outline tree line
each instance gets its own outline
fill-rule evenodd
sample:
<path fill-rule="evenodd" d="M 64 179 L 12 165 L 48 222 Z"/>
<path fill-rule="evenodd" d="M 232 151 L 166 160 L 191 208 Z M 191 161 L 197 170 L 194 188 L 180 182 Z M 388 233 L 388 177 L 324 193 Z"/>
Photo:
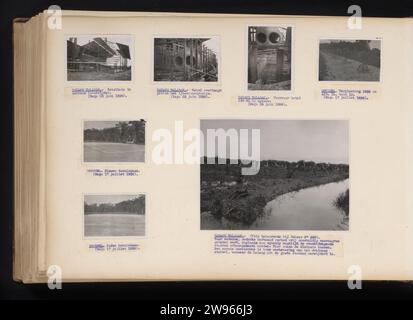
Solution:
<path fill-rule="evenodd" d="M 263 177 L 276 177 L 291 178 L 299 176 L 323 176 L 336 175 L 345 176 L 349 174 L 349 165 L 344 163 L 340 164 L 299 160 L 301 161 L 268 160 L 260 160 L 260 171 L 255 175 L 247 178 L 252 179 Z M 204 180 L 223 179 L 229 179 L 242 180 L 241 173 L 241 168 L 251 166 L 249 162 L 242 163 L 241 160 L 232 160 L 232 164 L 230 159 L 218 158 L 219 157 L 213 158 L 201 157 L 201 174 Z"/>
<path fill-rule="evenodd" d="M 141 214 L 141 215 L 145 214 L 145 196 L 141 196 L 136 198 L 115 203 L 102 203 L 98 204 L 96 203 L 90 204 L 84 203 L 84 214 L 99 213 L 128 213 Z"/>
<path fill-rule="evenodd" d="M 145 125 L 146 121 L 142 119 L 138 121 L 121 121 L 117 123 L 114 127 L 105 128 L 101 129 L 93 128 L 84 130 L 84 142 L 107 142 L 124 143 L 145 144 Z"/>
<path fill-rule="evenodd" d="M 333 54 L 355 60 L 362 63 L 374 66 L 380 68 L 380 50 L 376 48 L 370 48 L 369 44 L 372 40 L 356 40 L 355 42 L 345 41 L 340 41 L 328 43 L 320 43 L 320 51 Z"/>
<path fill-rule="evenodd" d="M 326 170 L 347 171 L 350 165 L 346 164 L 338 164 L 319 162 L 301 160 L 297 161 L 273 160 L 261 160 L 259 164 L 263 167 L 275 167 L 288 169 L 289 168 L 295 168 L 299 170 L 314 169 L 322 170 Z M 205 156 L 201 158 L 201 164 L 207 165 L 210 163 L 211 165 L 220 164 L 226 165 L 245 166 L 250 166 L 249 162 L 242 163 L 240 159 L 239 160 L 220 158 L 219 157 L 211 158 Z"/>

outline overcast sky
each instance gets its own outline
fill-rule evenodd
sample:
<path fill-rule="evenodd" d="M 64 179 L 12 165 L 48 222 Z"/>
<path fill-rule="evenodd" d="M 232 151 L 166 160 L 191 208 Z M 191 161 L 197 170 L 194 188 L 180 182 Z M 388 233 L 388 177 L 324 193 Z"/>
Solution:
<path fill-rule="evenodd" d="M 84 124 L 84 129 L 98 129 L 111 128 L 116 126 L 119 122 L 120 121 L 85 121 Z"/>
<path fill-rule="evenodd" d="M 201 120 L 201 129 L 205 136 L 208 128 L 222 128 L 226 130 L 233 128 L 239 132 L 240 129 L 260 129 L 260 159 L 263 160 L 271 159 L 276 160 L 297 161 L 302 160 L 319 162 L 342 163 L 348 164 L 348 143 L 349 129 L 347 120 Z M 249 148 L 251 145 L 251 130 L 249 132 Z M 227 153 L 229 158 L 229 147 L 227 142 Z"/>
<path fill-rule="evenodd" d="M 67 36 L 67 40 L 69 38 L 77 37 L 77 44 L 79 45 L 83 45 L 98 37 L 103 38 L 107 38 L 107 40 L 112 42 L 119 43 L 130 46 L 132 41 L 132 37 L 128 35 L 115 35 L 117 36 L 111 35 L 102 35 L 96 34 L 98 35 L 87 35 L 71 36 Z"/>
<path fill-rule="evenodd" d="M 218 55 L 219 53 L 219 38 L 217 37 L 213 37 L 203 43 L 204 45 L 210 49 L 216 54 Z"/>
<path fill-rule="evenodd" d="M 123 194 L 119 194 L 117 195 L 85 195 L 84 198 L 85 203 L 89 205 L 93 204 L 110 203 L 115 204 L 123 201 L 130 200 L 141 197 L 144 195 L 132 194 L 134 195 L 129 194 L 127 195 Z"/>
<path fill-rule="evenodd" d="M 351 42 L 355 42 L 356 40 L 338 39 L 322 39 L 321 38 L 320 43 L 327 43 L 343 41 Z M 381 41 L 379 40 L 370 40 L 369 45 L 370 49 L 375 48 L 381 50 Z M 362 40 L 361 38 L 360 40 Z"/>

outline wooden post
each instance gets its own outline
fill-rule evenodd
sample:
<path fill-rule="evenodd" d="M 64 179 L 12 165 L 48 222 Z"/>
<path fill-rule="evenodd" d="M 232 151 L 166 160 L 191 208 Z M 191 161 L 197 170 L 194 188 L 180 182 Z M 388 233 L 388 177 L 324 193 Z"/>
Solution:
<path fill-rule="evenodd" d="M 290 62 L 291 62 L 291 43 L 292 33 L 292 29 L 291 27 L 287 27 L 286 36 L 286 44 L 288 52 L 287 53 L 287 61 Z"/>
<path fill-rule="evenodd" d="M 277 82 L 281 81 L 282 79 L 282 74 L 284 67 L 284 50 L 278 49 L 276 53 L 276 78 Z"/>
<path fill-rule="evenodd" d="M 254 40 L 253 34 L 252 33 L 253 31 L 250 27 L 249 31 L 248 40 L 248 83 L 250 83 L 254 84 L 258 80 L 257 59 L 257 46 Z"/>
<path fill-rule="evenodd" d="M 173 81 L 174 79 L 174 72 L 175 56 L 175 44 L 172 40 L 171 42 L 172 49 L 171 54 L 171 58 L 169 59 L 173 61 L 170 61 L 170 69 L 171 67 L 170 74 L 170 80 Z"/>
<path fill-rule="evenodd" d="M 210 65 L 212 62 L 212 52 L 209 48 L 208 50 L 208 60 L 207 69 L 207 73 L 209 73 L 210 69 Z"/>
<path fill-rule="evenodd" d="M 195 69 L 198 69 L 198 58 L 197 60 L 198 54 L 198 40 L 196 39 L 194 40 L 195 44 L 194 52 L 195 62 L 194 60 L 195 64 Z"/>
<path fill-rule="evenodd" d="M 183 39 L 184 45 L 184 58 L 183 62 L 184 68 L 184 80 L 187 80 L 187 70 L 186 61 L 187 43 L 187 39 Z"/>
<path fill-rule="evenodd" d="M 193 46 L 194 42 L 194 39 L 190 39 L 190 79 L 188 80 L 192 81 L 193 65 L 193 55 L 194 50 Z"/>
<path fill-rule="evenodd" d="M 209 50 L 210 49 L 206 48 L 206 59 L 205 70 L 206 74 L 208 72 L 209 56 Z"/>
<path fill-rule="evenodd" d="M 205 47 L 203 44 L 201 48 L 202 49 L 201 53 L 202 57 L 202 69 L 204 73 L 205 71 Z"/>

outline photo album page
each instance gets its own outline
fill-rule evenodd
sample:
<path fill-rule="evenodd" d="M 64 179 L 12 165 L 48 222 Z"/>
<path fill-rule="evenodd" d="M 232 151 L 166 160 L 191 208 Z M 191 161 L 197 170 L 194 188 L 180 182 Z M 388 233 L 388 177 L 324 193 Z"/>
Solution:
<path fill-rule="evenodd" d="M 64 281 L 139 280 L 190 280 L 347 279 L 358 272 L 364 280 L 406 280 L 413 278 L 413 207 L 412 200 L 413 120 L 412 93 L 413 21 L 409 19 L 363 18 L 361 28 L 349 28 L 348 17 L 283 16 L 251 15 L 63 11 L 60 28 L 49 28 L 45 18 L 45 212 L 40 224 L 44 231 L 39 246 L 39 270 L 46 270 L 51 265 L 60 266 Z"/>

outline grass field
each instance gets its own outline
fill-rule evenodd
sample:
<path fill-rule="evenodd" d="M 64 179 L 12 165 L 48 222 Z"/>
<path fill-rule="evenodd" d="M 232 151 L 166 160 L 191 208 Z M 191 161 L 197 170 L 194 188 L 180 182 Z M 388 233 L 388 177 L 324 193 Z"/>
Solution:
<path fill-rule="evenodd" d="M 68 71 L 67 75 L 68 81 L 130 81 L 131 79 L 131 70 L 116 73 L 102 72 L 86 72 L 72 71 Z"/>
<path fill-rule="evenodd" d="M 363 63 L 357 61 L 340 56 L 320 51 L 319 79 L 321 81 L 380 81 L 380 69 L 374 66 L 368 65 L 368 71 L 362 72 L 358 70 L 359 66 Z"/>
<path fill-rule="evenodd" d="M 108 237 L 113 236 L 145 236 L 145 215 L 132 214 L 128 213 L 94 213 L 92 214 L 85 214 L 84 229 L 84 235 L 87 237 L 100 237 L 104 236 Z"/>
<path fill-rule="evenodd" d="M 84 142 L 84 161 L 87 162 L 145 162 L 145 145 L 133 144 L 120 143 L 100 142 Z"/>

